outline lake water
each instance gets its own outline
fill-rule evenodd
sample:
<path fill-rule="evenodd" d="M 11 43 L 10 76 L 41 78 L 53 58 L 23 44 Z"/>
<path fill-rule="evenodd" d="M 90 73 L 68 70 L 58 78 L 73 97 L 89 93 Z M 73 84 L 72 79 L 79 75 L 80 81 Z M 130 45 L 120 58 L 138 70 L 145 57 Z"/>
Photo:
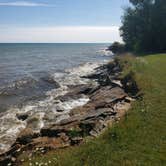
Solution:
<path fill-rule="evenodd" d="M 0 110 L 4 110 L 8 107 L 14 105 L 26 102 L 26 101 L 31 99 L 33 100 L 40 97 L 44 96 L 45 92 L 55 87 L 49 83 L 48 78 L 55 73 L 63 73 L 66 69 L 70 69 L 86 63 L 89 62 L 100 62 L 104 59 L 108 59 L 110 57 L 104 57 L 103 59 L 103 54 L 102 50 L 110 44 L 0 44 L 0 106 Z M 47 78 L 47 82 L 45 81 Z"/>

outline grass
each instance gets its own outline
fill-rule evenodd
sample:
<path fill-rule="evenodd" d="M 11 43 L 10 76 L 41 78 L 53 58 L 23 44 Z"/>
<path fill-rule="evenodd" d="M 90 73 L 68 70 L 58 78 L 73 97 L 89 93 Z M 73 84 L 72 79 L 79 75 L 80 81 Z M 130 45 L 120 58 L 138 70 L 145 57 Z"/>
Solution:
<path fill-rule="evenodd" d="M 111 128 L 110 128 L 102 135 L 98 138 L 93 140 L 89 140 L 81 146 L 77 147 L 72 147 L 64 150 L 54 151 L 50 152 L 45 155 L 37 155 L 33 157 L 31 161 L 26 160 L 26 162 L 22 165 L 27 166 L 30 162 L 34 166 L 36 162 L 40 163 L 42 162 L 54 166 L 165 166 L 166 164 L 166 54 L 160 54 L 156 55 L 150 55 L 139 58 L 128 57 L 124 57 L 119 60 L 124 69 L 123 76 L 132 71 L 139 87 L 143 95 L 143 99 L 137 101 L 133 103 L 133 107 L 122 121 L 116 124 Z"/>

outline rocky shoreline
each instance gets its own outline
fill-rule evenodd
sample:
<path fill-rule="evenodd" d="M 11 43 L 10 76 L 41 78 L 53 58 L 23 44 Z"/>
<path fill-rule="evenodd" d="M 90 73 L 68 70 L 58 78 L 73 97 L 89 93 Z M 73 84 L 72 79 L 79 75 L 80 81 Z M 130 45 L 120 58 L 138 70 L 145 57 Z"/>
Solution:
<path fill-rule="evenodd" d="M 114 60 L 115 61 L 110 62 L 95 69 L 95 72 L 91 74 L 86 76 L 81 76 L 87 79 L 92 80 L 96 82 L 96 84 L 70 85 L 70 91 L 63 95 L 56 97 L 56 99 L 64 102 L 73 99 L 78 99 L 82 97 L 82 96 L 86 96 L 88 100 L 83 106 L 79 106 L 68 111 L 63 114 L 63 118 L 56 121 L 57 115 L 53 115 L 49 110 L 44 119 L 46 124 L 41 128 L 39 132 L 34 132 L 29 124 L 18 136 L 17 139 L 10 149 L 7 152 L 0 155 L 0 165 L 13 165 L 20 162 L 16 158 L 22 153 L 26 151 L 30 158 L 37 150 L 41 153 L 45 153 L 49 150 L 54 149 L 64 148 L 69 146 L 78 145 L 83 142 L 85 137 L 96 137 L 102 133 L 106 128 L 122 118 L 131 107 L 131 103 L 134 99 L 134 95 L 138 92 L 138 89 L 135 82 L 132 77 L 128 76 L 124 78 L 119 78 L 122 71 L 118 61 Z M 17 115 L 19 119 L 23 121 L 28 118 L 28 114 L 24 113 Z M 56 111 L 60 113 L 64 110 L 60 109 Z M 132 93 L 133 88 L 135 94 Z"/>

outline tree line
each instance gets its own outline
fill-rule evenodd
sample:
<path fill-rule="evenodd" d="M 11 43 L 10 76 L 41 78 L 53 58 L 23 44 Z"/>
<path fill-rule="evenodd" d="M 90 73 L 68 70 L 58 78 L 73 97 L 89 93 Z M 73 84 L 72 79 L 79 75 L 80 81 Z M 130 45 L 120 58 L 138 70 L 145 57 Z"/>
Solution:
<path fill-rule="evenodd" d="M 166 0 L 129 0 L 131 4 L 131 6 L 130 6 L 125 9 L 124 14 L 122 17 L 122 25 L 120 28 L 120 33 L 125 44 L 121 44 L 116 42 L 109 48 L 113 50 L 111 51 L 117 52 L 119 49 L 119 52 L 126 51 L 141 52 L 145 53 L 146 52 L 166 52 Z"/>

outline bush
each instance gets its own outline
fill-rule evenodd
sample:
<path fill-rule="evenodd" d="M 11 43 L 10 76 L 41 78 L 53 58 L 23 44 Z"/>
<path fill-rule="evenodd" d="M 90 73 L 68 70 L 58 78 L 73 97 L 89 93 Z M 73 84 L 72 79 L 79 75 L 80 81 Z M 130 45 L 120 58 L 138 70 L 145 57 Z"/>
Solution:
<path fill-rule="evenodd" d="M 120 54 L 125 52 L 126 51 L 125 46 L 124 44 L 118 42 L 114 42 L 108 49 L 111 51 L 115 54 Z"/>

